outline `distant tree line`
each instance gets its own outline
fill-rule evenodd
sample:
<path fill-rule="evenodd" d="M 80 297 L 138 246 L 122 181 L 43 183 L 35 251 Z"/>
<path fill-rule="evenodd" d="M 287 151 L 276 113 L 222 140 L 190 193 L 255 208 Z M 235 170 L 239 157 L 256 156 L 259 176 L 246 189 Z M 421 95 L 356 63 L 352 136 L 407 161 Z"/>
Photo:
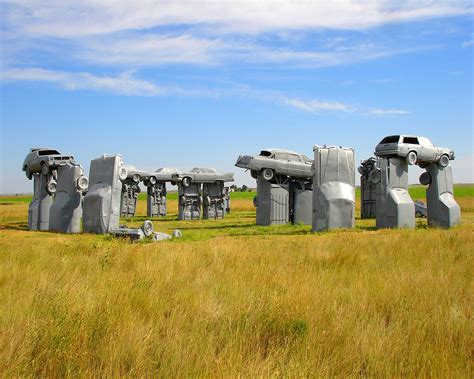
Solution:
<path fill-rule="evenodd" d="M 235 192 L 250 192 L 253 190 L 244 184 L 241 188 L 240 186 L 239 188 L 238 186 L 234 184 L 230 186 L 230 189 Z"/>

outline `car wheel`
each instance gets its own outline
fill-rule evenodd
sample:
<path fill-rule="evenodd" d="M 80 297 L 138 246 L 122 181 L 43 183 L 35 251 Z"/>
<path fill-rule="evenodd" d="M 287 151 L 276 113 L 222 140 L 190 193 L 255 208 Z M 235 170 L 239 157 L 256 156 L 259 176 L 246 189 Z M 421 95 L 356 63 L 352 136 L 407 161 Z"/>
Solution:
<path fill-rule="evenodd" d="M 119 169 L 119 174 L 118 172 L 119 179 L 123 181 L 124 180 L 126 179 L 128 175 L 128 171 L 126 167 L 122 166 Z"/>
<path fill-rule="evenodd" d="M 442 167 L 447 167 L 449 164 L 449 157 L 446 155 L 442 155 L 439 160 L 439 165 Z"/>
<path fill-rule="evenodd" d="M 82 191 L 85 191 L 88 187 L 88 181 L 87 177 L 81 175 L 77 180 L 76 184 L 78 189 Z"/>
<path fill-rule="evenodd" d="M 135 183 L 139 183 L 140 181 L 140 175 L 136 174 L 134 174 L 132 178 L 132 179 Z"/>
<path fill-rule="evenodd" d="M 184 177 L 182 180 L 182 185 L 185 187 L 189 187 L 191 183 L 191 178 L 189 177 Z"/>
<path fill-rule="evenodd" d="M 407 155 L 407 163 L 410 165 L 415 165 L 417 160 L 417 153 L 414 151 L 410 151 Z"/>
<path fill-rule="evenodd" d="M 381 180 L 381 171 L 378 169 L 373 169 L 369 174 L 369 182 L 372 184 L 378 184 Z"/>
<path fill-rule="evenodd" d="M 141 229 L 146 237 L 150 237 L 153 233 L 154 227 L 153 228 L 153 223 L 149 220 L 145 220 L 142 225 L 141 228 Z"/>
<path fill-rule="evenodd" d="M 424 185 L 428 185 L 431 184 L 432 179 L 431 176 L 428 172 L 425 172 L 420 175 L 419 180 L 420 184 Z"/>
<path fill-rule="evenodd" d="M 150 176 L 150 179 L 149 177 L 148 182 L 152 185 L 156 184 L 157 181 L 155 176 Z"/>
<path fill-rule="evenodd" d="M 262 174 L 265 180 L 269 181 L 273 179 L 274 175 L 274 173 L 272 169 L 266 168 L 262 170 Z"/>
<path fill-rule="evenodd" d="M 57 183 L 54 181 L 50 181 L 46 186 L 46 192 L 47 190 L 48 194 L 53 195 L 56 193 L 57 187 Z"/>
<path fill-rule="evenodd" d="M 45 162 L 42 162 L 41 165 L 41 171 L 43 175 L 48 175 L 50 171 L 48 166 L 47 166 Z"/>
<path fill-rule="evenodd" d="M 180 205 L 184 206 L 186 203 L 186 199 L 184 195 L 181 195 L 179 199 L 179 201 Z"/>
<path fill-rule="evenodd" d="M 25 173 L 26 177 L 30 180 L 32 179 L 32 175 L 31 170 L 27 167 L 25 167 Z"/>
<path fill-rule="evenodd" d="M 174 186 L 177 184 L 175 181 L 170 181 L 170 184 Z"/>
<path fill-rule="evenodd" d="M 255 179 L 259 178 L 258 177 L 258 172 L 254 170 L 251 170 L 250 173 L 251 177 Z"/>

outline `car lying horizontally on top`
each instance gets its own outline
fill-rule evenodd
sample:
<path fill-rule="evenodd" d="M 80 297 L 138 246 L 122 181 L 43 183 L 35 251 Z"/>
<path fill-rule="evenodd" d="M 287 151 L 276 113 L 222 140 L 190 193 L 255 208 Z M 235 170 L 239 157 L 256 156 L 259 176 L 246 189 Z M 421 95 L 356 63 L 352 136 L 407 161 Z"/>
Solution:
<path fill-rule="evenodd" d="M 189 172 L 179 173 L 171 175 L 174 182 L 181 182 L 183 186 L 188 187 L 192 182 L 207 183 L 227 182 L 234 181 L 233 173 L 226 173 L 222 174 L 211 168 L 194 168 Z"/>
<path fill-rule="evenodd" d="M 265 180 L 271 181 L 275 175 L 279 175 L 303 178 L 312 178 L 313 174 L 312 169 L 312 160 L 305 156 L 296 152 L 282 149 L 266 149 L 261 151 L 260 155 L 256 156 L 243 155 L 239 156 L 235 165 L 236 166 L 242 168 L 251 170 L 251 176 L 256 179 L 260 172 Z"/>
<path fill-rule="evenodd" d="M 68 163 L 74 163 L 74 157 L 69 155 L 62 155 L 59 151 L 49 148 L 32 148 L 29 153 L 26 157 L 23 163 L 22 168 L 26 175 L 28 179 L 31 179 L 34 173 L 40 173 L 47 175 L 50 171 Z"/>
<path fill-rule="evenodd" d="M 387 158 L 397 156 L 405 158 L 410 165 L 418 164 L 421 167 L 425 167 L 431 163 L 438 163 L 440 166 L 445 167 L 449 165 L 449 160 L 454 160 L 454 152 L 447 148 L 434 146 L 428 138 L 419 136 L 396 135 L 386 137 L 375 147 L 375 155 L 378 157 Z"/>

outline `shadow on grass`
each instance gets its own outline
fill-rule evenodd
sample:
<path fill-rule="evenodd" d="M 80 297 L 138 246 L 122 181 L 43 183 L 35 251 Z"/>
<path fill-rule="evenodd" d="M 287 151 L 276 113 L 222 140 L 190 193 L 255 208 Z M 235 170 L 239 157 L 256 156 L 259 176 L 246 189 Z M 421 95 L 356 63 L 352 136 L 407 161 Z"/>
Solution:
<path fill-rule="evenodd" d="M 0 224 L 0 230 L 28 230 L 28 223 L 23 221 L 19 221 L 17 222 L 8 222 Z"/>

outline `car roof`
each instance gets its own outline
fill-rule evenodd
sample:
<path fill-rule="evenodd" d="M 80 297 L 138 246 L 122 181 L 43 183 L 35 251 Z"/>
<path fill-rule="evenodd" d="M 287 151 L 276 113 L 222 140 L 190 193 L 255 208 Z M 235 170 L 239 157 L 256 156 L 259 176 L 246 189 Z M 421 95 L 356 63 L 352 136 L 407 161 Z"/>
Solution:
<path fill-rule="evenodd" d="M 57 149 L 46 147 L 33 147 L 35 148 L 30 148 L 30 152 L 38 151 L 47 150 L 51 150 L 58 151 Z"/>
<path fill-rule="evenodd" d="M 274 153 L 283 153 L 292 154 L 301 155 L 300 153 L 293 151 L 284 149 L 272 148 L 265 148 L 267 149 L 262 149 L 262 151 L 267 151 L 273 154 Z"/>

